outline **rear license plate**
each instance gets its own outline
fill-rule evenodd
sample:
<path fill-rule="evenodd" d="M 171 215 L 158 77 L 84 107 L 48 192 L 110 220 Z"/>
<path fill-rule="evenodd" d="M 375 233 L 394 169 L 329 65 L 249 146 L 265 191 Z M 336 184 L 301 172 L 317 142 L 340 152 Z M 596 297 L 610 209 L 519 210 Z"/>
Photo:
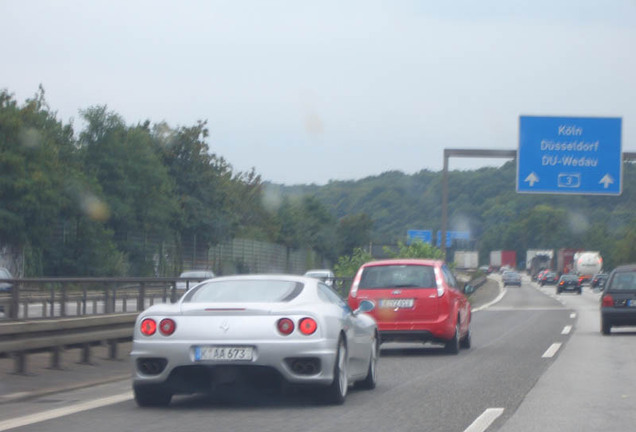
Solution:
<path fill-rule="evenodd" d="M 414 299 L 381 299 L 380 302 L 380 308 L 412 308 L 414 304 Z"/>
<path fill-rule="evenodd" d="M 194 352 L 195 361 L 208 360 L 231 361 L 249 361 L 253 359 L 253 347 L 245 346 L 198 346 L 200 347 L 195 347 Z"/>

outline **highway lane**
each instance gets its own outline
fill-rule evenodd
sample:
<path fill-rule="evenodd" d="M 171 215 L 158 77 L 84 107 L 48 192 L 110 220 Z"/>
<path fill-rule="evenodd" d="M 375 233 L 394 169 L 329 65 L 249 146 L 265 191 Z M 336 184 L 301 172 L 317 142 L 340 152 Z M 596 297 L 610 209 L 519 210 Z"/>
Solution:
<path fill-rule="evenodd" d="M 151 431 L 195 430 L 322 431 L 344 430 L 363 431 L 471 431 L 494 420 L 488 430 L 495 430 L 508 422 L 543 375 L 560 356 L 559 350 L 553 358 L 543 356 L 556 341 L 567 346 L 571 334 L 561 334 L 565 326 L 576 326 L 577 319 L 568 308 L 526 283 L 522 288 L 512 287 L 498 304 L 488 309 L 475 313 L 473 321 L 473 348 L 455 356 L 443 354 L 438 347 L 408 344 L 383 344 L 378 387 L 372 391 L 353 390 L 345 404 L 337 407 L 316 405 L 305 393 L 287 395 L 256 393 L 229 395 L 221 402 L 202 397 L 177 397 L 168 409 L 139 409 L 130 398 L 130 383 L 124 382 L 13 404 L 0 406 L 1 419 L 23 419 L 26 423 L 32 414 L 56 410 L 57 417 L 11 429 L 10 423 L 0 424 L 0 430 L 36 431 L 84 431 L 88 428 L 94 432 L 118 430 Z M 122 398 L 102 401 L 105 407 L 81 406 L 85 402 L 113 396 Z M 481 415 L 485 422 L 476 421 L 474 429 L 468 429 Z M 73 408 L 67 416 L 63 410 Z"/>
<path fill-rule="evenodd" d="M 578 316 L 575 327 L 570 330 L 572 337 L 559 353 L 559 358 L 540 379 L 511 419 L 499 430 L 503 432 L 560 431 L 627 431 L 636 429 L 636 328 L 613 328 L 611 336 L 603 336 L 600 332 L 599 294 L 586 287 L 581 295 L 566 293 L 556 296 L 554 285 L 536 289 L 556 299 Z"/>

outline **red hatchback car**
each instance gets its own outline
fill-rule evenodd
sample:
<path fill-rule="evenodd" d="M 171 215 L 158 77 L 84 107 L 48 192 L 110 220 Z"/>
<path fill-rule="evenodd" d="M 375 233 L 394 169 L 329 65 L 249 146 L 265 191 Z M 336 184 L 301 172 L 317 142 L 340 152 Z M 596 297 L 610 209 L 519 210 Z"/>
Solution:
<path fill-rule="evenodd" d="M 470 324 L 471 320 L 471 306 L 458 284 L 456 278 L 443 261 L 419 259 L 393 259 L 369 262 L 363 265 L 356 274 L 348 297 L 349 306 L 355 310 L 362 300 L 372 300 L 377 306 L 370 313 L 377 321 L 381 342 L 398 341 L 411 341 L 443 343 L 447 352 L 457 354 L 461 348 L 470 348 L 471 342 Z"/>

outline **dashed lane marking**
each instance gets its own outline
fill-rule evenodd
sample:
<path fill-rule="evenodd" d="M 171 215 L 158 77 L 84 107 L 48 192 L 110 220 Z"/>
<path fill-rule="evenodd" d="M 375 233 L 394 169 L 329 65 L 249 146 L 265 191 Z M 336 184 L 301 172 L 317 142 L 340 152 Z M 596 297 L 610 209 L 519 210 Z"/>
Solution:
<path fill-rule="evenodd" d="M 489 408 L 484 411 L 464 432 L 482 432 L 486 431 L 489 426 L 499 417 L 503 414 L 505 408 Z"/>
<path fill-rule="evenodd" d="M 572 329 L 572 326 L 570 325 L 568 325 L 564 327 L 561 333 L 561 334 L 566 335 L 570 333 Z"/>
<path fill-rule="evenodd" d="M 0 421 L 0 432 L 50 420 L 106 406 L 119 403 L 133 399 L 132 391 L 108 397 L 85 402 L 69 406 L 15 418 L 10 420 Z"/>
<path fill-rule="evenodd" d="M 543 355 L 542 358 L 551 358 L 555 355 L 562 345 L 561 343 L 553 343 L 546 351 Z"/>

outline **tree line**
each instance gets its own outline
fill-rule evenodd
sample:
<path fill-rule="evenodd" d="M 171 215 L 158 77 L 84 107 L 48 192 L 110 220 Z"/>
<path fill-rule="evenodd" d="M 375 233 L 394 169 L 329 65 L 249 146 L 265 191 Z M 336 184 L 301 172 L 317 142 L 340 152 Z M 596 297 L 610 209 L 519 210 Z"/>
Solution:
<path fill-rule="evenodd" d="M 95 106 L 79 111 L 84 125 L 77 131 L 73 124 L 61 122 L 47 103 L 41 87 L 33 97 L 20 104 L 7 90 L 0 91 L 0 247 L 23 257 L 24 276 L 176 276 L 183 266 L 183 250 L 186 240 L 196 238 L 197 247 L 206 248 L 233 238 L 245 238 L 281 244 L 291 249 L 311 247 L 329 263 L 347 263 L 369 258 L 373 245 L 401 245 L 409 229 L 441 229 L 441 173 L 425 170 L 409 175 L 394 170 L 358 180 L 332 181 L 325 185 L 278 185 L 263 181 L 257 171 L 237 172 L 227 160 L 212 151 L 207 123 L 173 127 L 165 122 L 129 124 L 105 106 Z M 501 167 L 449 172 L 449 231 L 470 231 L 472 240 L 454 244 L 451 249 L 479 249 L 482 263 L 487 263 L 490 250 L 515 250 L 522 260 L 527 249 L 572 248 L 601 251 L 607 269 L 626 262 L 636 262 L 636 169 L 631 161 L 624 164 L 622 196 L 547 195 L 519 194 L 515 192 L 516 161 L 509 161 Z"/>
<path fill-rule="evenodd" d="M 197 246 L 205 248 L 232 238 L 242 237 L 279 243 L 291 248 L 310 247 L 332 262 L 347 248 L 352 224 L 365 223 L 364 217 L 350 216 L 338 219 L 315 197 L 310 195 L 298 198 L 266 196 L 264 183 L 256 171 L 236 172 L 228 161 L 213 152 L 208 144 L 209 131 L 205 120 L 190 126 L 172 127 L 164 122 L 153 124 L 149 121 L 129 125 L 116 113 L 108 110 L 106 106 L 94 106 L 80 111 L 84 126 L 76 131 L 73 124 L 61 122 L 47 103 L 44 90 L 41 86 L 34 96 L 20 104 L 8 90 L 0 91 L 0 248 L 21 258 L 23 276 L 175 276 L 183 265 L 181 256 L 184 240 L 196 236 Z M 169 265 L 159 265 L 165 259 Z"/>

